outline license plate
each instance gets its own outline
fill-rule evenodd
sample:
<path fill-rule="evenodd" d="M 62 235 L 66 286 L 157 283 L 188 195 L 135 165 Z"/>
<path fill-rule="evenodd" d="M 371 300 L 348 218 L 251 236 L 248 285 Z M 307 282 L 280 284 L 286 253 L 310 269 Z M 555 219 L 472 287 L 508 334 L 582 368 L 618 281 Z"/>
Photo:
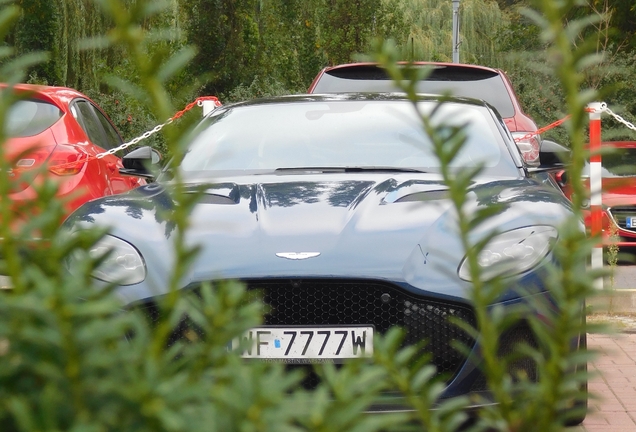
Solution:
<path fill-rule="evenodd" d="M 249 330 L 239 339 L 235 339 L 232 344 L 233 350 L 240 350 L 243 358 L 269 359 L 275 361 L 294 363 L 338 362 L 338 360 L 361 357 L 369 357 L 373 355 L 373 340 L 374 330 L 373 326 L 308 327 L 297 327 L 260 327 Z"/>
<path fill-rule="evenodd" d="M 636 217 L 627 217 L 626 220 L 626 228 L 636 228 Z"/>

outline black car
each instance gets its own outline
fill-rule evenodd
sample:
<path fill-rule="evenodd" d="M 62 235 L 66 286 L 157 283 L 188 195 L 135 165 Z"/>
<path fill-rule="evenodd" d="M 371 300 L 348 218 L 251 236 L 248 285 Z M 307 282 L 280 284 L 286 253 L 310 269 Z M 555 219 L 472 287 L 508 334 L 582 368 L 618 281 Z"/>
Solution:
<path fill-rule="evenodd" d="M 259 290 L 272 309 L 265 317 L 265 325 L 245 335 L 254 342 L 242 353 L 244 357 L 272 359 L 287 363 L 339 362 L 373 353 L 373 337 L 397 325 L 407 329 L 406 344 L 429 340 L 426 348 L 441 375 L 448 377 L 446 396 L 485 391 L 485 384 L 475 364 L 450 345 L 457 340 L 479 352 L 478 343 L 448 320 L 450 316 L 474 326 L 476 318 L 467 293 L 471 286 L 463 249 L 455 229 L 455 213 L 440 174 L 440 166 L 412 104 L 401 96 L 385 94 L 347 94 L 326 96 L 301 95 L 239 103 L 218 108 L 204 118 L 195 131 L 180 166 L 167 166 L 153 183 L 126 194 L 102 198 L 86 204 L 65 222 L 71 231 L 97 226 L 110 227 L 109 233 L 95 249 L 112 250 L 111 258 L 93 275 L 105 283 L 118 282 L 117 293 L 124 304 L 152 308 L 154 298 L 165 294 L 173 263 L 171 245 L 175 232 L 165 215 L 172 205 L 170 192 L 173 170 L 179 169 L 187 185 L 205 188 L 205 193 L 192 213 L 188 241 L 203 248 L 180 288 L 195 289 L 203 282 L 238 278 L 251 290 Z M 547 296 L 541 280 L 558 235 L 557 228 L 572 214 L 569 202 L 559 190 L 532 178 L 502 119 L 484 101 L 456 99 L 442 103 L 434 117 L 448 124 L 466 125 L 467 142 L 451 166 L 454 171 L 483 165 L 483 169 L 467 193 L 474 209 L 504 202 L 504 210 L 474 232 L 475 239 L 497 228 L 499 233 L 479 257 L 485 275 L 506 274 L 511 288 L 498 301 L 506 307 L 523 301 L 517 288 Z M 141 162 L 152 157 L 152 151 L 130 153 L 124 160 L 130 174 L 149 175 Z M 504 349 L 521 340 L 533 339 L 528 327 L 520 324 L 501 337 Z M 418 109 L 428 114 L 440 103 L 437 97 L 423 97 Z"/>

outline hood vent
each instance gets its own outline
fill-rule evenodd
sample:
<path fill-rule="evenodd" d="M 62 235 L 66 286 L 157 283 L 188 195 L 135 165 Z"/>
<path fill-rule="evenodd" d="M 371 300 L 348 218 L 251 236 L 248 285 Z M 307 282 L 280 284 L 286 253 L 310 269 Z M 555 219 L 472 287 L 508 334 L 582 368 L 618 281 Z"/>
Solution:
<path fill-rule="evenodd" d="M 438 191 L 418 192 L 409 194 L 398 198 L 395 202 L 408 202 L 427 201 L 431 201 L 444 200 L 448 199 L 448 190 L 440 190 Z"/>
<path fill-rule="evenodd" d="M 208 186 L 205 191 L 199 202 L 203 204 L 222 204 L 229 205 L 238 204 L 240 201 L 240 193 L 239 186 L 234 183 L 223 183 Z"/>
<path fill-rule="evenodd" d="M 384 202 L 388 204 L 392 203 L 403 202 L 429 201 L 442 200 L 448 199 L 448 187 L 447 187 L 439 182 L 415 181 L 409 181 L 398 186 L 384 197 Z"/>

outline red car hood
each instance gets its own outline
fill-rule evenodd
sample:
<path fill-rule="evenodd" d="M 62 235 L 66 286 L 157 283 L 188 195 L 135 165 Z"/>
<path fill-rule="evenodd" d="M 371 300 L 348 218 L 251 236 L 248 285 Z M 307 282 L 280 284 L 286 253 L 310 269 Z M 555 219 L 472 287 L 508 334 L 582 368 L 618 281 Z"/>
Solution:
<path fill-rule="evenodd" d="M 636 205 L 636 177 L 619 177 L 615 178 L 603 178 L 603 190 L 602 201 L 603 205 L 612 207 L 617 206 Z"/>

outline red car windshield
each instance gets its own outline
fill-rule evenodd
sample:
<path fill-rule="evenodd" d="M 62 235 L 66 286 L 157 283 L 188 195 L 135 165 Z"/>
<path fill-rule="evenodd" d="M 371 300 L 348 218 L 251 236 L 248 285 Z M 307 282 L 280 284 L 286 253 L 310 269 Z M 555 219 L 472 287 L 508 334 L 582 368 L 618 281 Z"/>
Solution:
<path fill-rule="evenodd" d="M 57 122 L 62 115 L 62 111 L 54 105 L 43 101 L 33 100 L 21 100 L 15 103 L 10 109 L 7 116 L 7 132 L 9 137 L 27 137 L 39 134 Z"/>

